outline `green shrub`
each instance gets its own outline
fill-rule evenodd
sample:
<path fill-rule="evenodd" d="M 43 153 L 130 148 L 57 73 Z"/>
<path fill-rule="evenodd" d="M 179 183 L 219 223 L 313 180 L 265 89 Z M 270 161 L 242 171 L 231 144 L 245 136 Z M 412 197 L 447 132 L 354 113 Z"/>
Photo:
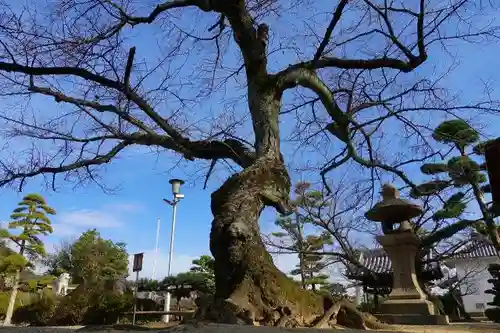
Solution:
<path fill-rule="evenodd" d="M 0 319 L 3 319 L 5 315 L 9 303 L 11 292 L 9 291 L 3 291 L 5 292 L 0 292 Z M 18 292 L 14 309 L 27 305 L 31 303 L 32 295 L 29 293 L 22 292 Z"/>
<path fill-rule="evenodd" d="M 120 314 L 124 312 L 131 311 L 133 307 L 133 300 L 132 296 L 127 294 L 107 293 L 101 297 L 99 302 L 95 305 L 89 308 L 88 309 L 83 320 L 83 324 L 92 324 L 96 325 L 107 324 L 115 324 Z"/>
<path fill-rule="evenodd" d="M 8 292 L 0 292 L 0 317 L 2 317 L 3 318 L 6 312 L 6 310 L 8 306 L 10 296 L 10 292 L 6 291 Z"/>
<path fill-rule="evenodd" d="M 126 311 L 130 311 L 133 305 L 131 295 L 126 294 L 124 295 L 109 291 L 101 284 L 85 287 L 81 285 L 70 294 L 62 299 L 58 306 L 54 316 L 49 323 L 52 325 L 68 325 L 91 324 L 106 324 L 115 323 L 120 313 Z"/>
<path fill-rule="evenodd" d="M 19 307 L 14 313 L 12 320 L 15 324 L 24 324 L 26 323 L 35 326 L 43 326 L 48 325 L 51 319 L 54 315 L 56 308 L 56 301 L 50 293 L 46 293 L 39 296 L 37 300 L 30 304 L 25 306 Z"/>
<path fill-rule="evenodd" d="M 72 294 L 61 299 L 57 307 L 54 315 L 50 321 L 50 325 L 58 325 L 68 326 L 77 325 L 82 323 L 86 312 L 89 307 L 89 298 L 92 295 L 87 295 L 78 293 L 76 295 L 72 293 Z"/>
<path fill-rule="evenodd" d="M 123 312 L 131 311 L 133 306 L 133 299 L 132 294 L 128 293 L 122 295 L 112 291 L 108 291 L 101 285 L 85 288 L 81 285 L 69 295 L 61 298 L 54 297 L 50 291 L 39 294 L 33 294 L 19 293 L 19 297 L 13 317 L 13 323 L 20 324 L 27 324 L 39 326 L 53 325 L 110 324 L 116 323 L 118 316 Z M 4 314 L 7 307 L 10 294 L 9 292 L 0 293 L 0 312 L 4 307 L 3 312 Z M 32 299 L 31 303 L 25 301 L 22 307 L 23 299 Z"/>

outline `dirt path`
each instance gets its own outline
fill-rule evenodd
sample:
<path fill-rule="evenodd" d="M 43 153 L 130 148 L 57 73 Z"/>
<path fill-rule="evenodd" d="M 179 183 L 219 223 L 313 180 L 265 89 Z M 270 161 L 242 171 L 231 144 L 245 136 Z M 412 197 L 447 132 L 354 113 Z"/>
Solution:
<path fill-rule="evenodd" d="M 411 333 L 500 333 L 500 324 L 490 323 L 453 323 L 446 326 L 442 325 L 436 326 L 421 326 L 399 325 L 397 326 L 397 330 L 402 332 Z"/>

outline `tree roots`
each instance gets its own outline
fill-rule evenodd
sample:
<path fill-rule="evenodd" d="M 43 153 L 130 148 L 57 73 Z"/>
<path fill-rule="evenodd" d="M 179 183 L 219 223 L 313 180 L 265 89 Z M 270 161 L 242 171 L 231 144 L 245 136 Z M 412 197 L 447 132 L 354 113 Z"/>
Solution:
<path fill-rule="evenodd" d="M 300 313 L 294 313 L 288 308 L 280 308 L 275 310 L 269 317 L 264 320 L 256 320 L 255 316 L 252 311 L 244 310 L 232 300 L 216 301 L 208 297 L 203 297 L 198 300 L 198 309 L 194 317 L 194 322 L 213 322 L 242 325 L 267 326 L 271 326 L 289 328 L 298 327 L 325 328 L 350 328 L 366 330 L 373 329 L 391 329 L 390 325 L 379 322 L 375 317 L 367 313 L 362 312 L 357 309 L 355 305 L 346 300 L 340 300 L 336 301 L 329 299 L 331 306 L 322 314 L 309 323 L 303 321 L 304 316 Z"/>

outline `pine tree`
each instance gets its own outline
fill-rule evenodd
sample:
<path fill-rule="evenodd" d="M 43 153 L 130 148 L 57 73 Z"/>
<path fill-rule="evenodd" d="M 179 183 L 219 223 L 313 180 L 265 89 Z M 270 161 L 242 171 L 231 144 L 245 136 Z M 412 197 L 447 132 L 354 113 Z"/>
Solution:
<path fill-rule="evenodd" d="M 279 216 L 275 223 L 284 232 L 276 232 L 271 235 L 280 238 L 289 238 L 291 241 L 290 249 L 294 252 L 298 253 L 299 261 L 296 268 L 289 273 L 295 276 L 300 276 L 300 282 L 303 289 L 307 289 L 309 285 L 314 290 L 319 290 L 323 286 L 327 285 L 328 276 L 321 273 L 326 264 L 323 256 L 308 253 L 311 252 L 317 252 L 327 245 L 332 245 L 332 236 L 325 232 L 319 235 L 306 235 L 305 226 L 314 222 L 308 213 L 313 209 L 322 206 L 327 206 L 320 191 L 310 190 L 311 184 L 304 182 L 300 182 L 296 184 L 294 191 L 296 197 L 290 201 L 295 209 L 293 216 Z"/>
<path fill-rule="evenodd" d="M 40 238 L 41 235 L 47 235 L 53 232 L 50 219 L 47 215 L 55 215 L 55 210 L 48 206 L 44 198 L 37 194 L 27 194 L 14 210 L 10 217 L 12 221 L 9 223 L 8 228 L 16 230 L 20 229 L 21 233 L 15 234 L 11 233 L 5 230 L 2 235 L 16 244 L 19 248 L 18 255 L 16 259 L 17 263 L 11 266 L 15 266 L 14 284 L 12 289 L 8 307 L 5 315 L 4 325 L 10 325 L 19 286 L 20 276 L 21 272 L 26 266 L 29 260 L 22 260 L 21 258 L 26 259 L 35 260 L 46 255 L 43 242 Z"/>
<path fill-rule="evenodd" d="M 191 276 L 195 276 L 200 278 L 192 278 L 196 281 L 200 280 L 203 282 L 197 284 L 202 286 L 198 289 L 207 293 L 213 293 L 215 290 L 215 262 L 214 258 L 208 255 L 203 255 L 199 258 L 192 261 L 193 266 L 190 269 Z"/>
<path fill-rule="evenodd" d="M 322 250 L 325 245 L 332 245 L 332 240 L 331 235 L 325 233 L 318 235 L 309 235 L 305 237 L 305 240 L 302 248 L 304 253 L 302 256 L 302 262 L 299 261 L 296 269 L 290 272 L 291 275 L 299 275 L 305 279 L 301 282 L 305 288 L 310 286 L 313 291 L 318 291 L 328 286 L 329 284 L 328 279 L 329 275 L 321 273 L 326 265 L 324 258 L 322 255 L 307 253 L 310 252 L 318 252 Z"/>
<path fill-rule="evenodd" d="M 0 277 L 3 279 L 8 278 L 14 274 L 15 274 L 16 270 L 21 267 L 25 267 L 28 263 L 26 259 L 14 251 L 6 244 L 5 240 L 0 240 Z M 9 234 L 7 230 L 1 230 L 2 237 L 8 237 Z"/>
<path fill-rule="evenodd" d="M 460 220 L 446 228 L 442 232 L 451 235 L 468 226 L 473 226 L 480 232 L 484 234 L 488 233 L 491 239 L 500 251 L 497 229 L 491 209 L 485 200 L 484 195 L 490 192 L 486 174 L 486 164 L 476 161 L 483 158 L 485 145 L 489 142 L 479 142 L 479 134 L 466 122 L 462 120 L 452 120 L 441 123 L 434 131 L 433 137 L 436 141 L 449 145 L 457 153 L 453 157 L 439 163 L 426 163 L 421 166 L 421 172 L 427 175 L 432 175 L 436 178 L 419 186 L 410 193 L 414 197 L 431 196 L 437 194 L 443 194 L 445 190 L 451 190 L 452 194 L 447 197 L 441 208 L 433 214 L 432 218 L 435 222 L 450 219 L 460 219 L 465 211 L 470 201 L 475 201 L 479 206 L 484 223 L 478 222 L 472 225 L 470 220 Z"/>
<path fill-rule="evenodd" d="M 204 274 L 212 278 L 215 274 L 214 272 L 215 262 L 214 258 L 208 255 L 203 255 L 198 258 L 199 259 L 195 259 L 192 261 L 192 265 L 193 265 L 190 269 L 191 272 L 196 272 Z"/>

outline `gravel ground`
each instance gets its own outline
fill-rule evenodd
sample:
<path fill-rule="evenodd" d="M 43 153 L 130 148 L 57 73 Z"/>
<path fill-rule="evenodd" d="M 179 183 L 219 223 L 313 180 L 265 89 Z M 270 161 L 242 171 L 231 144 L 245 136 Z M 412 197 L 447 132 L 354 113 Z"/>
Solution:
<path fill-rule="evenodd" d="M 146 332 L 153 333 L 322 333 L 327 330 L 323 330 L 302 328 L 296 329 L 288 329 L 269 327 L 237 326 L 231 325 L 208 324 L 199 326 L 183 325 L 167 328 L 114 329 L 109 327 L 85 327 L 81 326 L 67 327 L 0 327 L 0 333 L 8 332 L 19 333 L 142 333 Z M 371 331 L 379 333 L 500 333 L 500 325 L 491 323 L 480 323 L 468 324 L 459 323 L 446 326 L 395 326 L 393 331 Z M 331 329 L 328 332 L 338 331 L 340 333 L 365 333 L 368 331 L 345 329 L 339 330 Z"/>
<path fill-rule="evenodd" d="M 446 326 L 442 325 L 436 326 L 416 326 L 402 325 L 398 327 L 402 332 L 409 333 L 500 333 L 500 324 L 497 324 L 489 322 L 480 322 L 476 323 L 453 323 Z"/>
<path fill-rule="evenodd" d="M 63 327 L 18 327 L 13 326 L 9 327 L 0 327 L 0 332 L 2 333 L 6 332 L 21 333 L 62 333 L 71 332 L 75 333 L 78 330 L 83 328 L 83 326 Z"/>
<path fill-rule="evenodd" d="M 310 333 L 323 332 L 326 330 L 301 328 L 297 329 L 287 329 L 271 327 L 264 327 L 242 326 L 215 324 L 207 324 L 198 326 L 184 325 L 168 328 L 143 328 L 138 330 L 130 329 L 118 329 L 99 327 L 63 327 L 0 327 L 0 333 L 8 332 L 19 333 L 94 333 L 142 333 L 146 332 L 153 333 L 236 333 Z M 343 333 L 366 333 L 366 331 L 345 329 L 339 330 Z M 331 332 L 337 330 L 327 330 Z M 398 333 L 393 331 L 388 333 Z M 378 333 L 385 333 L 380 331 Z"/>

